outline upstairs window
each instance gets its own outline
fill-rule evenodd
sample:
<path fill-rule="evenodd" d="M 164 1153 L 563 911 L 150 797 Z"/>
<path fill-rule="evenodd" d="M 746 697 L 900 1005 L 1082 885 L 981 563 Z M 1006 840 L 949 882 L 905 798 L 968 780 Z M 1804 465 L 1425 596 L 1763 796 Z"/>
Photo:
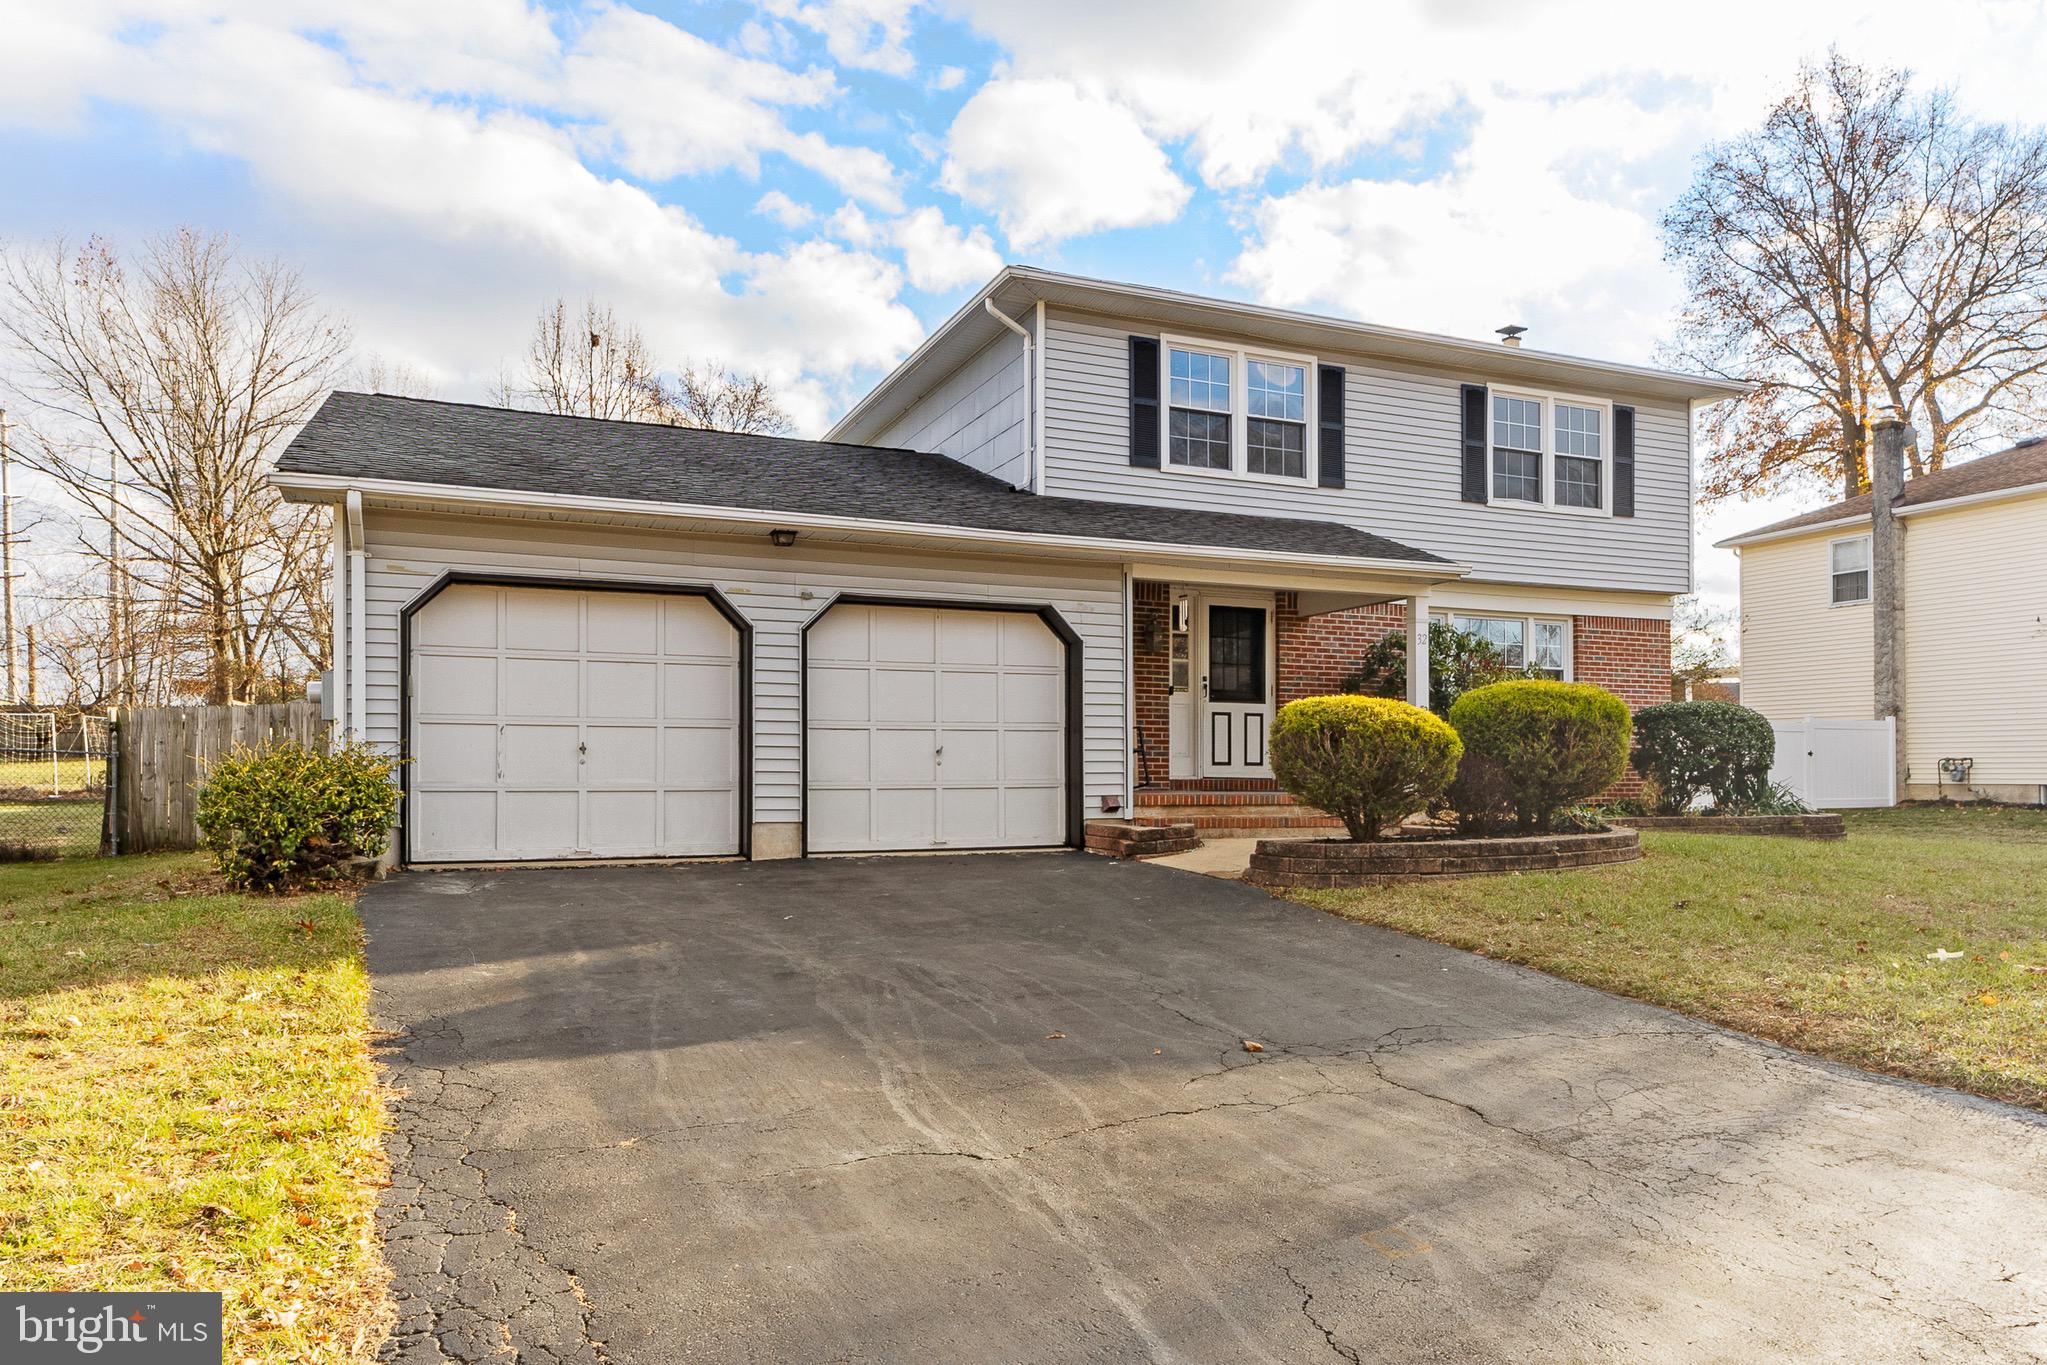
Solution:
<path fill-rule="evenodd" d="M 1868 536 L 1833 541 L 1830 546 L 1831 602 L 1835 605 L 1863 603 L 1871 601 L 1871 543 Z"/>
<path fill-rule="evenodd" d="M 1169 347 L 1168 462 L 1177 466 L 1228 471 L 1233 467 L 1231 380 L 1233 356 L 1177 347 Z"/>
<path fill-rule="evenodd" d="M 1600 409 L 1559 402 L 1555 406 L 1556 467 L 1555 501 L 1562 506 L 1598 509 L 1602 505 L 1603 429 L 1604 412 Z"/>
<path fill-rule="evenodd" d="M 1542 401 L 1497 393 L 1493 400 L 1493 499 L 1542 503 Z"/>
<path fill-rule="evenodd" d="M 1253 473 L 1292 478 L 1306 477 L 1307 425 L 1306 366 L 1253 358 L 1247 362 L 1247 442 L 1248 470 Z"/>

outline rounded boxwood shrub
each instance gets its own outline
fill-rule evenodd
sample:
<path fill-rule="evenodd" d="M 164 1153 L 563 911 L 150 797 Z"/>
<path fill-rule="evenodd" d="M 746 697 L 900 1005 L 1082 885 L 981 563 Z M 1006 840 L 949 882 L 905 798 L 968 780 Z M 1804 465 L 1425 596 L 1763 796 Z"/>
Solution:
<path fill-rule="evenodd" d="M 1520 831 L 1549 831 L 1561 809 L 1599 793 L 1626 773 L 1631 726 L 1627 705 L 1615 695 L 1594 685 L 1543 680 L 1510 680 L 1466 692 L 1451 708 L 1450 719 L 1468 752 L 1499 766 Z"/>
<path fill-rule="evenodd" d="M 1635 715 L 1633 768 L 1655 787 L 1659 814 L 1679 814 L 1687 810 L 1700 793 L 1711 793 L 1715 807 L 1734 813 L 1750 812 L 1770 797 L 1769 775 L 1775 752 L 1774 730 L 1759 712 L 1731 703 L 1715 701 L 1669 702 L 1645 708 Z"/>
<path fill-rule="evenodd" d="M 343 874 L 352 859 L 382 854 L 400 797 L 392 779 L 395 763 L 367 745 L 347 744 L 327 753 L 289 743 L 236 751 L 213 765 L 198 795 L 196 816 L 203 842 L 224 877 L 238 888 L 279 892 Z"/>
<path fill-rule="evenodd" d="M 1392 699 L 1348 695 L 1305 698 L 1282 706 L 1271 727 L 1270 762 L 1278 782 L 1302 801 L 1342 820 L 1352 840 L 1375 841 L 1383 828 L 1430 804 L 1444 793 L 1455 772 L 1463 748 L 1453 727 L 1424 709 Z"/>

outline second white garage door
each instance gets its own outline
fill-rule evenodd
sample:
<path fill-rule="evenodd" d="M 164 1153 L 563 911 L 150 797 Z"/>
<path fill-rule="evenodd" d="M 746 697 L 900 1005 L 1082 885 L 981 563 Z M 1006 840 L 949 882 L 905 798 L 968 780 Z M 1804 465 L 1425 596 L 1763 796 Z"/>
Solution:
<path fill-rule="evenodd" d="M 1065 646 L 1036 614 L 1021 612 L 845 605 L 833 608 L 808 631 L 806 768 L 808 848 L 816 852 L 1057 846 L 1065 842 Z"/>

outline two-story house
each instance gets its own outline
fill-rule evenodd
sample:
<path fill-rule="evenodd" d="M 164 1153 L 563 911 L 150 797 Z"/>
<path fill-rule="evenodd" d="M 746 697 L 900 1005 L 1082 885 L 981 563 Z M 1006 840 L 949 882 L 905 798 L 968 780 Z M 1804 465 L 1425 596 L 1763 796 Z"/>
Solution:
<path fill-rule="evenodd" d="M 334 505 L 334 668 L 328 694 L 339 728 L 405 754 L 401 855 L 413 863 L 1078 845 L 1088 820 L 1161 800 L 1260 803 L 1272 787 L 1263 738 L 1277 705 L 1340 686 L 1371 642 L 1441 616 L 1495 641 L 1514 662 L 1609 687 L 1637 706 L 1668 698 L 1669 607 L 1691 585 L 1691 408 L 1736 392 L 1717 380 L 1012 267 L 1005 269 L 818 442 L 727 434 L 347 393 L 334 394 L 285 453 L 274 480 L 290 499 Z M 1410 649 L 1409 688 L 1426 690 L 1426 649 Z"/>

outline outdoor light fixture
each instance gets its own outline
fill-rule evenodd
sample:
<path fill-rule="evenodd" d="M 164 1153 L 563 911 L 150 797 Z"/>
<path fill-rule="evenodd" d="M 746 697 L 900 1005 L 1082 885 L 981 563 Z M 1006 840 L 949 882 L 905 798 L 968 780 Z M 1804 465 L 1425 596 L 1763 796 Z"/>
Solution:
<path fill-rule="evenodd" d="M 785 548 L 792 546 L 796 542 L 797 534 L 796 530 L 785 528 L 774 528 L 769 533 L 772 545 Z"/>

